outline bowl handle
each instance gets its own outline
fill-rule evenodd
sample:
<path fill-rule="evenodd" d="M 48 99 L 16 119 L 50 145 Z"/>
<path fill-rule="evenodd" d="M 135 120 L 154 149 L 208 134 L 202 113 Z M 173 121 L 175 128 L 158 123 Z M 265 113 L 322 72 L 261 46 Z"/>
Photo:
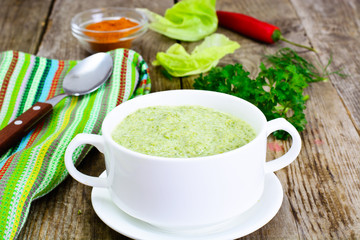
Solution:
<path fill-rule="evenodd" d="M 288 152 L 286 153 L 282 156 L 278 158 L 271 161 L 265 163 L 265 172 L 267 173 L 276 171 L 288 165 L 294 161 L 296 159 L 300 152 L 301 146 L 301 138 L 298 132 L 293 125 L 283 118 L 279 118 L 269 121 L 267 124 L 267 136 L 268 136 L 273 132 L 279 130 L 283 130 L 287 132 L 291 135 L 292 139 L 292 145 Z"/>
<path fill-rule="evenodd" d="M 103 187 L 103 188 L 108 186 L 108 179 L 106 178 L 93 177 L 82 173 L 77 170 L 74 165 L 73 154 L 77 147 L 84 144 L 90 144 L 95 146 L 100 152 L 104 152 L 104 142 L 103 137 L 98 135 L 88 134 L 81 133 L 76 136 L 70 143 L 67 148 L 65 154 L 65 165 L 70 175 L 79 182 L 89 186 L 96 187 Z"/>

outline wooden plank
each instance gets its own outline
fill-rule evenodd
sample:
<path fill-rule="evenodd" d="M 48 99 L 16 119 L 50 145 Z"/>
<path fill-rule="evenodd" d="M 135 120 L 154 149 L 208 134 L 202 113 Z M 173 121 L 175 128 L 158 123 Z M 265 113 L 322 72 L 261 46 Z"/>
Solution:
<path fill-rule="evenodd" d="M 320 50 L 318 56 L 321 63 L 325 66 L 333 53 L 333 62 L 330 66 L 330 72 L 344 67 L 343 72 L 349 75 L 345 80 L 335 75 L 330 76 L 330 82 L 312 84 L 308 90 L 311 97 L 308 106 L 308 116 L 309 124 L 303 135 L 309 139 L 304 142 L 307 158 L 305 164 L 298 168 L 302 170 L 297 174 L 299 190 L 295 192 L 291 200 L 294 206 L 302 198 L 306 199 L 299 211 L 298 218 L 307 214 L 307 220 L 298 226 L 306 239 L 315 236 L 319 238 L 348 239 L 355 239 L 360 237 L 359 178 L 358 166 L 360 161 L 359 156 L 359 103 L 360 99 L 359 88 L 359 54 L 360 50 L 359 43 L 358 11 L 359 1 L 318 1 L 314 2 L 306 1 L 292 1 L 293 5 L 303 24 L 307 35 L 314 47 Z M 301 181 L 305 187 L 300 186 Z"/>
<path fill-rule="evenodd" d="M 322 64 L 326 65 L 329 59 L 331 53 L 333 57 L 333 62 L 329 68 L 330 72 L 343 68 L 343 73 L 348 75 L 346 79 L 333 75 L 329 78 L 341 97 L 359 133 L 360 133 L 360 70 L 360 46 L 359 42 L 360 34 L 359 22 L 360 16 L 359 10 L 360 6 L 360 2 L 355 0 L 341 1 L 332 0 L 330 1 L 315 1 L 305 0 L 307 1 L 292 0 L 293 5 L 303 24 L 306 28 L 306 33 L 314 46 L 320 50 L 319 56 Z"/>
<path fill-rule="evenodd" d="M 312 84 L 306 91 L 311 97 L 307 104 L 308 108 L 306 112 L 308 122 L 308 126 L 302 134 L 303 142 L 303 149 L 297 161 L 283 171 L 279 172 L 279 176 L 284 180 L 284 188 L 289 200 L 292 211 L 302 238 L 344 239 L 359 238 L 360 234 L 359 224 L 360 212 L 360 188 L 359 172 L 356 170 L 359 163 L 359 151 L 358 147 L 360 143 L 359 137 L 350 119 L 346 116 L 346 112 L 332 85 L 327 82 Z"/>
<path fill-rule="evenodd" d="M 46 196 L 37 200 L 33 203 L 26 223 L 18 239 L 111 239 L 122 238 L 122 235 L 114 231 L 102 222 L 95 213 L 92 207 L 91 200 L 91 188 L 79 183 L 69 176 L 63 183 Z M 91 8 L 104 7 L 128 7 L 147 8 L 160 14 L 164 13 L 165 9 L 171 7 L 174 1 L 170 0 L 152 1 L 146 2 L 142 1 L 110 0 L 97 1 L 97 0 L 82 1 L 64 0 L 55 3 L 44 38 L 39 49 L 38 55 L 45 57 L 59 59 L 81 59 L 89 55 L 79 45 L 76 39 L 71 35 L 70 24 L 71 18 L 77 13 Z M 178 88 L 180 87 L 179 81 L 163 81 L 163 76 L 150 64 L 157 52 L 166 50 L 174 41 L 160 35 L 149 30 L 139 41 L 134 42 L 133 49 L 141 54 L 150 67 L 150 74 L 152 81 L 152 91 L 157 91 Z M 96 149 L 93 149 L 83 161 L 78 168 L 82 172 L 95 176 L 99 175 L 105 170 L 103 155 L 99 153 Z"/>
<path fill-rule="evenodd" d="M 0 36 L 0 51 L 13 50 L 21 51 L 33 54 L 35 54 L 40 43 L 50 8 L 52 4 L 52 0 L 26 0 L 18 1 L 14 4 L 14 0 L 2 0 L 0 10 L 0 27 L 1 31 Z"/>

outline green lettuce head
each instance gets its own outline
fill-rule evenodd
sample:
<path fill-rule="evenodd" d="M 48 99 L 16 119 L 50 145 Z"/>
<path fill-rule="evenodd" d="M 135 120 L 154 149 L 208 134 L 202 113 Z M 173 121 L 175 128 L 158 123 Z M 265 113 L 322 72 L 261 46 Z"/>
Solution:
<path fill-rule="evenodd" d="M 216 31 L 218 23 L 215 6 L 216 4 L 216 0 L 182 0 L 166 11 L 164 17 L 157 14 L 146 9 L 142 9 L 146 14 L 150 20 L 149 28 L 152 30 L 164 35 L 170 38 L 183 41 L 197 41 L 202 39 Z"/>
<path fill-rule="evenodd" d="M 195 49 L 190 54 L 185 50 L 183 46 L 177 43 L 172 45 L 166 52 L 159 52 L 156 56 L 156 60 L 152 63 L 155 67 L 161 65 L 169 74 L 176 77 L 180 77 L 198 74 L 206 72 L 217 65 L 220 59 L 226 55 L 232 53 L 241 46 L 238 43 L 231 40 L 222 34 L 215 33 L 205 38 L 205 39 L 202 43 L 195 47 Z"/>

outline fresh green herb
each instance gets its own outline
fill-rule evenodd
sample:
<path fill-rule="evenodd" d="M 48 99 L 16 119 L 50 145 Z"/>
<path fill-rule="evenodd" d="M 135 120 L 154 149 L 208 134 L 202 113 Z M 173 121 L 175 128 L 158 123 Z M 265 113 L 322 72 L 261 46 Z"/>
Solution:
<path fill-rule="evenodd" d="M 305 102 L 308 97 L 302 95 L 303 91 L 307 84 L 303 75 L 298 73 L 295 67 L 290 65 L 285 70 L 278 67 L 274 68 L 268 68 L 262 63 L 260 66 L 261 71 L 255 80 L 249 79 L 249 72 L 245 71 L 242 65 L 238 64 L 232 65 L 228 65 L 222 68 L 218 67 L 212 69 L 207 76 L 201 76 L 195 80 L 194 89 L 202 89 L 216 91 L 233 95 L 246 100 L 254 104 L 264 113 L 268 120 L 281 117 L 285 118 L 294 125 L 297 130 L 301 131 L 305 128 L 306 120 L 303 111 L 305 108 Z M 286 132 L 280 131 L 273 134 L 278 138 L 282 139 L 287 137 Z"/>
<path fill-rule="evenodd" d="M 326 81 L 328 76 L 335 74 L 339 75 L 341 77 L 346 77 L 346 75 L 341 73 L 340 71 L 328 72 L 328 68 L 332 61 L 332 54 L 330 57 L 326 66 L 320 72 L 314 65 L 298 55 L 295 51 L 290 48 L 282 48 L 272 55 L 265 55 L 266 60 L 271 64 L 278 67 L 284 69 L 291 64 L 295 66 L 298 72 L 302 74 L 305 78 L 307 82 L 311 82 Z"/>
<path fill-rule="evenodd" d="M 212 68 L 206 76 L 201 75 L 195 81 L 193 87 L 197 89 L 216 91 L 233 95 L 246 100 L 252 103 L 260 109 L 269 120 L 281 117 L 287 119 L 299 131 L 303 131 L 307 122 L 305 116 L 304 111 L 306 107 L 305 103 L 309 97 L 308 95 L 303 95 L 303 90 L 308 86 L 308 82 L 322 81 L 327 79 L 323 75 L 319 74 L 314 66 L 289 48 L 279 50 L 275 55 L 265 57 L 273 65 L 268 68 L 262 62 L 260 66 L 260 72 L 255 79 L 249 78 L 249 72 L 244 70 L 242 65 L 238 64 Z M 279 139 L 286 139 L 289 135 L 283 131 L 277 131 L 273 135 Z"/>

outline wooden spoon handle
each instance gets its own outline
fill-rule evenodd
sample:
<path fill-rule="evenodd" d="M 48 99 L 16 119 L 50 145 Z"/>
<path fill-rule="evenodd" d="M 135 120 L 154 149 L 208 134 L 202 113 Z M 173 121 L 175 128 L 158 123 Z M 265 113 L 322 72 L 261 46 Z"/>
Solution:
<path fill-rule="evenodd" d="M 52 111 L 53 107 L 50 103 L 36 102 L 31 108 L 26 111 L 13 121 L 10 123 L 0 131 L 0 155 L 2 154 L 17 143 L 40 121 Z"/>

